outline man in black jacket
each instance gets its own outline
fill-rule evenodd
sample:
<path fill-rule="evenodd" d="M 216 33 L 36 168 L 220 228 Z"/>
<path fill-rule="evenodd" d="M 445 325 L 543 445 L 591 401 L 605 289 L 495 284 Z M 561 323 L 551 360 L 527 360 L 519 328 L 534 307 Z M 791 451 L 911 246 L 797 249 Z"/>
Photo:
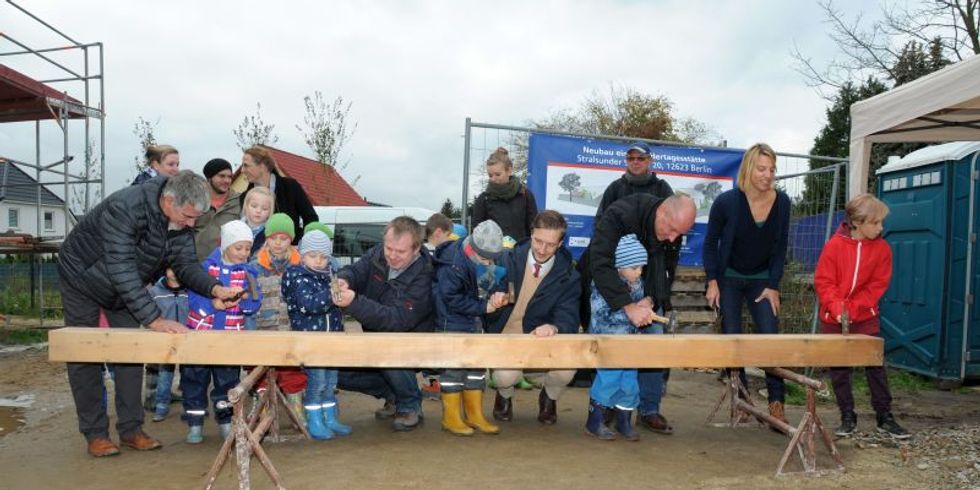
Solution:
<path fill-rule="evenodd" d="M 355 263 L 345 267 L 338 273 L 340 292 L 334 302 L 360 323 L 364 332 L 401 332 L 432 331 L 434 327 L 432 292 L 433 268 L 431 257 L 422 246 L 423 231 L 418 222 L 410 217 L 403 216 L 394 219 L 385 228 L 383 243 L 375 246 Z M 414 369 L 375 369 L 371 370 L 341 370 L 338 377 L 338 388 L 367 394 L 386 400 L 385 407 L 375 413 L 378 418 L 393 418 L 393 428 L 397 431 L 411 431 L 421 422 L 421 394 Z"/>
<path fill-rule="evenodd" d="M 181 284 L 203 295 L 230 300 L 242 289 L 222 287 L 197 264 L 191 228 L 195 220 L 209 205 L 208 187 L 204 179 L 190 171 L 182 171 L 172 177 L 160 176 L 113 193 L 84 217 L 66 238 L 59 253 L 59 271 L 65 321 L 68 326 L 97 326 L 101 309 L 105 314 L 110 327 L 135 328 L 141 324 L 159 332 L 181 333 L 188 331 L 181 323 L 163 318 L 146 287 L 169 267 L 174 270 Z M 79 421 L 79 429 L 88 441 L 88 452 L 97 457 L 118 454 L 118 448 L 108 437 L 108 420 L 103 402 L 102 364 L 67 363 L 68 375 Z M 143 412 L 140 400 L 143 365 L 115 365 L 117 428 L 122 444 L 138 450 L 158 449 L 161 443 L 142 432 Z"/>
<path fill-rule="evenodd" d="M 571 254 L 561 245 L 567 229 L 567 223 L 561 214 L 552 210 L 543 210 L 532 219 L 530 239 L 520 243 L 504 257 L 511 302 L 489 318 L 487 333 L 528 334 L 538 337 L 549 337 L 559 334 L 577 334 L 579 327 L 578 304 L 580 276 L 573 266 Z M 574 369 L 528 372 L 528 376 L 544 376 L 544 386 L 539 394 L 538 421 L 550 425 L 557 422 L 557 402 L 574 375 Z M 497 389 L 493 414 L 496 420 L 512 421 L 512 397 L 515 385 L 524 377 L 524 371 L 517 369 L 494 369 L 493 379 Z"/>
<path fill-rule="evenodd" d="M 612 204 L 598 222 L 589 249 L 590 268 L 596 288 L 613 310 L 622 309 L 636 327 L 650 326 L 652 313 L 670 309 L 670 271 L 675 269 L 679 258 L 678 249 L 670 245 L 693 227 L 696 216 L 696 206 L 690 196 L 680 195 L 660 198 L 647 194 L 636 194 L 622 198 Z M 644 291 L 646 296 L 652 299 L 652 304 L 646 301 L 633 302 L 627 286 L 620 278 L 615 267 L 615 251 L 621 237 L 634 233 L 647 250 L 648 262 L 644 270 Z M 671 433 L 672 429 L 658 409 L 663 392 L 661 388 L 641 390 L 639 425 L 659 433 Z"/>

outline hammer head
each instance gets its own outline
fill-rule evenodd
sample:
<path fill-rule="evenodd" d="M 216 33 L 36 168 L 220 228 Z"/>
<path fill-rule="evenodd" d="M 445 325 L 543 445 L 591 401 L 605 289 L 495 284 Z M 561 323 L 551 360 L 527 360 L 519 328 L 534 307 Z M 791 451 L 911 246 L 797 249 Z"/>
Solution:
<path fill-rule="evenodd" d="M 665 327 L 665 331 L 672 334 L 676 332 L 678 324 L 677 313 L 672 310 L 667 315 L 668 322 Z"/>

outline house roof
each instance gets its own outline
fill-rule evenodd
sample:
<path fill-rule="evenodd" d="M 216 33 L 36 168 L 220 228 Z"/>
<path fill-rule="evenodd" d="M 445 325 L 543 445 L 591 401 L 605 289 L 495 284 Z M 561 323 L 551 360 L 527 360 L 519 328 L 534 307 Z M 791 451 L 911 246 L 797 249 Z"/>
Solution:
<path fill-rule="evenodd" d="M 272 154 L 276 162 L 277 168 L 281 174 L 297 180 L 303 188 L 314 206 L 368 206 L 368 202 L 354 190 L 352 186 L 337 172 L 333 166 L 324 165 L 314 160 L 268 146 L 262 146 Z M 243 191 L 247 186 L 240 168 L 235 172 L 235 182 L 233 186 L 234 190 Z"/>
<path fill-rule="evenodd" d="M 25 75 L 5 65 L 0 64 L 0 122 L 18 122 L 51 119 L 57 119 L 59 108 L 64 107 L 68 118 L 99 117 L 99 111 L 85 106 L 82 102 Z"/>
<path fill-rule="evenodd" d="M 37 202 L 37 193 L 40 186 L 41 205 L 64 206 L 64 201 L 45 187 L 37 185 L 37 180 L 12 163 L 0 158 L 0 201 L 12 201 L 21 203 L 32 204 Z"/>

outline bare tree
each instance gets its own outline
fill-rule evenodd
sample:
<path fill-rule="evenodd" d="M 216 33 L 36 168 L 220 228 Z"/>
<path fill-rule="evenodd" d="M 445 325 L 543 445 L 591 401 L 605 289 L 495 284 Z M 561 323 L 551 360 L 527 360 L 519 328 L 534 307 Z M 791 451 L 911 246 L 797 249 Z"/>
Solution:
<path fill-rule="evenodd" d="M 246 116 L 239 125 L 233 132 L 236 138 L 238 147 L 243 151 L 255 145 L 261 145 L 272 146 L 280 139 L 273 132 L 276 125 L 266 123 L 261 115 L 261 104 L 256 102 L 256 111 L 254 115 Z"/>
<path fill-rule="evenodd" d="M 135 166 L 138 173 L 143 171 L 147 168 L 147 163 L 145 157 L 147 149 L 152 145 L 156 144 L 154 133 L 157 124 L 159 124 L 159 119 L 155 122 L 150 122 L 139 115 L 137 121 L 134 126 L 133 133 L 138 139 L 140 147 L 140 152 L 134 159 Z"/>
<path fill-rule="evenodd" d="M 820 3 L 830 30 L 828 35 L 838 48 L 839 55 L 824 66 L 818 66 L 795 45 L 790 54 L 796 61 L 796 70 L 803 75 L 808 85 L 817 88 L 828 101 L 848 81 L 865 80 L 871 77 L 890 80 L 898 84 L 902 83 L 899 61 L 907 50 L 919 50 L 926 46 L 933 59 L 961 60 L 973 54 L 980 54 L 980 0 L 921 0 L 917 6 L 886 4 L 882 7 L 883 19 L 866 24 L 861 14 L 849 19 L 829 0 Z M 831 93 L 820 90 L 831 86 Z"/>
<path fill-rule="evenodd" d="M 69 201 L 71 209 L 80 213 L 87 213 L 94 203 L 100 202 L 102 198 L 100 186 L 87 182 L 83 184 L 77 184 L 71 185 L 71 197 Z M 98 180 L 101 176 L 101 171 L 98 156 L 94 153 L 95 144 L 94 140 L 90 140 L 87 145 L 85 160 L 85 171 L 80 174 L 85 176 L 87 180 Z"/>
<path fill-rule="evenodd" d="M 342 169 L 346 167 L 347 162 L 341 163 L 339 157 L 345 145 L 356 130 L 357 123 L 350 124 L 349 118 L 352 102 L 345 102 L 340 95 L 329 106 L 325 101 L 321 92 L 315 91 L 313 96 L 304 97 L 305 114 L 304 121 L 304 126 L 295 126 L 303 136 L 304 140 L 320 163 Z"/>

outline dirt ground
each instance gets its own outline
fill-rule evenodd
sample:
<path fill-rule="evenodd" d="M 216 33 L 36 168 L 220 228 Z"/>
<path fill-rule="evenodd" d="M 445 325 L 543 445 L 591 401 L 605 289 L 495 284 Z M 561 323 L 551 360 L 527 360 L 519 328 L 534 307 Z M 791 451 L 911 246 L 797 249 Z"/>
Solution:
<path fill-rule="evenodd" d="M 837 440 L 848 472 L 817 477 L 773 475 L 788 438 L 761 428 L 719 428 L 705 426 L 704 420 L 722 388 L 711 373 L 674 370 L 663 410 L 676 428 L 675 435 L 665 436 L 644 432 L 640 442 L 599 442 L 583 435 L 587 389 L 570 389 L 559 403 L 559 423 L 553 427 L 542 426 L 535 421 L 537 391 L 519 391 L 515 400 L 515 421 L 504 424 L 500 436 L 453 437 L 439 429 L 440 405 L 435 401 L 424 401 L 425 425 L 412 433 L 396 433 L 372 415 L 379 402 L 366 396 L 343 392 L 340 397 L 344 421 L 355 429 L 351 436 L 327 442 L 295 441 L 264 445 L 289 488 L 583 488 L 856 488 L 863 489 L 956 487 L 940 478 L 943 466 L 925 465 L 913 446 L 904 450 L 893 444 L 863 444 L 857 439 Z M 94 459 L 87 456 L 77 425 L 63 364 L 48 364 L 44 349 L 0 354 L 0 398 L 11 399 L 23 395 L 35 395 L 32 407 L 14 411 L 24 424 L 0 432 L 0 486 L 7 488 L 190 488 L 200 486 L 220 446 L 212 420 L 205 427 L 206 443 L 192 447 L 183 442 L 185 427 L 176 415 L 180 406 L 175 404 L 170 418 L 159 423 L 146 422 L 146 431 L 164 442 L 164 449 L 143 454 L 126 449 L 116 458 Z M 895 413 L 911 431 L 980 423 L 980 394 L 930 391 L 896 398 Z M 271 482 L 253 459 L 253 488 L 272 488 Z M 859 430 L 873 430 L 873 416 L 864 400 L 859 413 Z M 837 410 L 828 402 L 821 405 L 820 414 L 830 427 L 837 426 Z M 226 467 L 218 481 L 218 488 L 237 488 L 232 470 Z M 799 407 L 788 407 L 790 422 L 798 422 L 802 412 Z M 830 457 L 820 450 L 817 463 L 830 468 Z M 798 458 L 790 463 L 793 470 L 799 470 Z M 488 414 L 492 400 L 485 400 Z"/>

